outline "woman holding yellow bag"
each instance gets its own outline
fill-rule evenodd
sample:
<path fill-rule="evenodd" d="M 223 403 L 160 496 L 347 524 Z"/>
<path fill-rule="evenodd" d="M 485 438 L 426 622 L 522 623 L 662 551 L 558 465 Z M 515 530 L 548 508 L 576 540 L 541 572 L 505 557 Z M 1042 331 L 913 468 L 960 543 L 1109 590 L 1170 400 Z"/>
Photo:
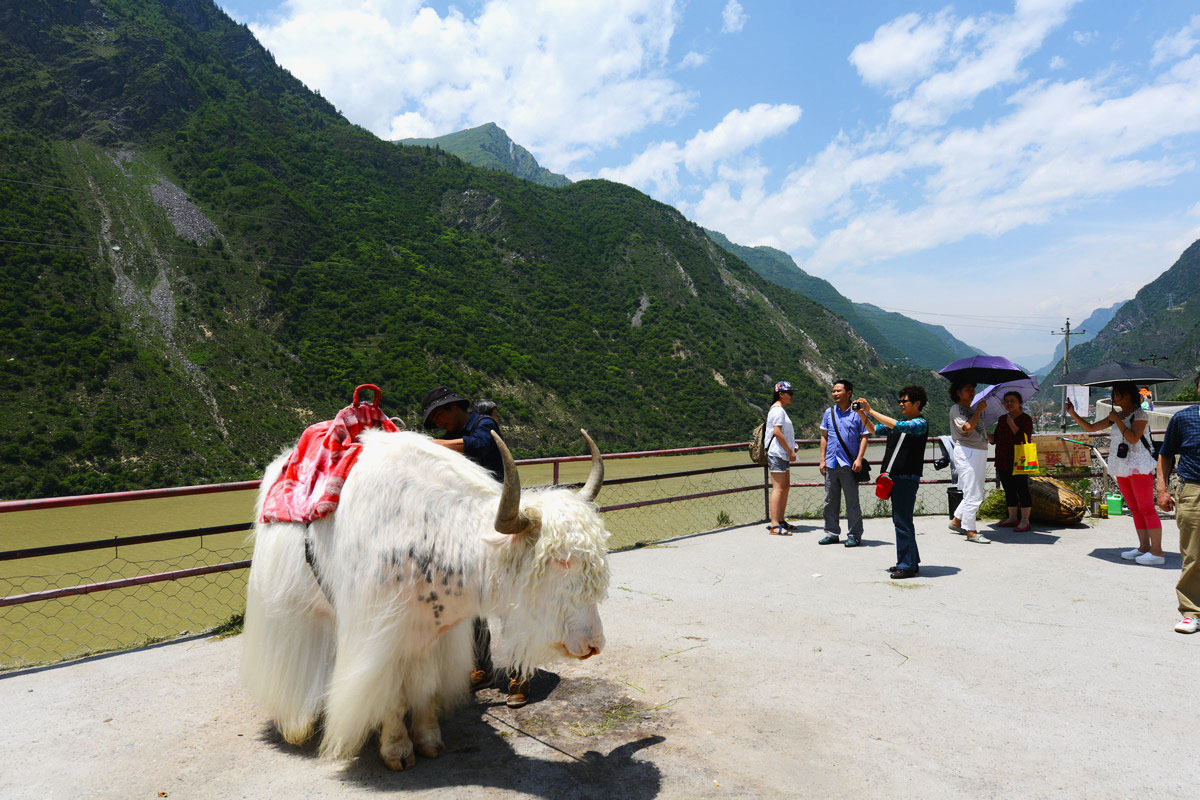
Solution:
<path fill-rule="evenodd" d="M 1025 532 L 1031 530 L 1030 515 L 1033 508 L 1028 476 L 1014 474 L 1014 455 L 1016 446 L 1031 442 L 1033 427 L 1032 418 L 1023 412 L 1023 402 L 1021 394 L 1016 391 L 1010 391 L 1003 396 L 1003 404 L 1007 413 L 1000 417 L 992 434 L 988 436 L 989 442 L 995 445 L 995 466 L 997 479 L 1005 491 L 1008 518 L 997 524 L 997 527 L 1014 527 L 1016 532 Z"/>

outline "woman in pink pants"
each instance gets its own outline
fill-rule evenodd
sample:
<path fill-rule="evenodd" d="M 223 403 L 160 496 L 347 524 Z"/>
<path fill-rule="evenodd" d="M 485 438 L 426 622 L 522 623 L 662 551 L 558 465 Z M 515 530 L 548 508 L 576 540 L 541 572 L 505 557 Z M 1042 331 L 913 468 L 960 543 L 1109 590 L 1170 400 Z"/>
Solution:
<path fill-rule="evenodd" d="M 1162 526 L 1154 505 L 1154 474 L 1156 467 L 1148 432 L 1148 415 L 1141 409 L 1138 389 L 1133 382 L 1115 384 L 1112 389 L 1113 410 L 1106 418 L 1090 423 L 1080 417 L 1068 400 L 1065 409 L 1082 429 L 1089 432 L 1096 432 L 1110 426 L 1109 474 L 1116 479 L 1122 495 L 1132 514 L 1139 541 L 1139 547 L 1122 552 L 1122 557 L 1144 565 L 1162 565 L 1166 561 L 1161 545 Z"/>

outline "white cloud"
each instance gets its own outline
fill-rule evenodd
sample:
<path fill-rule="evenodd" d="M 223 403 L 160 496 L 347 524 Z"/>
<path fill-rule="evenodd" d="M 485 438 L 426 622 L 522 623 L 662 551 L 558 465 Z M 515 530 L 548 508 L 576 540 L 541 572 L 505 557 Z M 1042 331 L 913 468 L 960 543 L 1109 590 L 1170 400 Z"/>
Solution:
<path fill-rule="evenodd" d="M 689 51 L 681 60 L 679 66 L 683 69 L 695 68 L 701 66 L 707 62 L 708 56 L 699 53 L 695 51 Z"/>
<path fill-rule="evenodd" d="M 679 188 L 678 171 L 684 156 L 679 146 L 672 142 L 659 142 L 648 147 L 628 164 L 617 168 L 605 168 L 600 170 L 598 177 L 640 188 L 648 192 L 653 191 L 661 197 L 673 195 Z"/>
<path fill-rule="evenodd" d="M 488 0 L 471 17 L 452 7 L 444 16 L 415 0 L 387 3 L 374 0 L 288 0 L 279 19 L 250 27 L 281 64 L 310 86 L 318 89 L 351 119 L 384 137 L 439 135 L 493 120 L 552 169 L 567 170 L 573 162 L 650 125 L 674 121 L 693 105 L 693 97 L 667 75 L 669 46 L 679 13 L 675 0 L 615 0 L 602 4 L 566 4 L 552 0 Z"/>
<path fill-rule="evenodd" d="M 702 224 L 718 228 L 740 243 L 771 245 L 794 253 L 806 270 L 829 276 L 980 235 L 994 237 L 1024 226 L 1046 223 L 1095 200 L 1129 190 L 1162 184 L 1196 169 L 1194 159 L 1185 153 L 1163 154 L 1180 136 L 1200 134 L 1200 58 L 1198 54 L 1146 85 L 1121 93 L 1106 85 L 1086 80 L 1035 83 L 1011 96 L 1008 114 L 980 125 L 912 133 L 889 129 L 856 139 L 842 135 L 805 164 L 788 173 L 775 188 L 767 186 L 768 175 L 754 174 L 741 181 L 721 172 L 696 201 L 681 205 Z"/>
<path fill-rule="evenodd" d="M 1200 14 L 1193 16 L 1187 25 L 1180 30 L 1165 36 L 1156 41 L 1153 47 L 1152 65 L 1158 65 L 1165 61 L 1184 57 L 1191 53 L 1200 41 Z"/>
<path fill-rule="evenodd" d="M 951 58 L 954 62 L 948 68 L 928 75 L 892 107 L 891 117 L 894 122 L 910 126 L 935 126 L 943 123 L 957 112 L 969 108 L 981 93 L 1021 78 L 1020 64 L 1040 47 L 1047 34 L 1064 22 L 1069 10 L 1081 0 L 1019 0 L 1011 16 L 992 15 L 955 20 L 946 11 L 927 23 L 918 23 L 903 17 L 880 28 L 866 53 L 895 50 L 885 46 L 889 41 L 910 42 L 903 34 L 904 27 L 925 33 L 918 41 L 923 41 L 926 65 L 934 52 L 938 58 Z M 945 25 L 954 27 L 941 51 L 935 51 L 934 34 Z M 887 62 L 876 64 L 870 74 L 880 74 Z M 890 27 L 889 31 L 880 42 L 880 32 Z"/>
<path fill-rule="evenodd" d="M 1050 60 L 1048 64 L 1048 68 L 1055 71 L 1060 70 L 1066 67 L 1067 63 L 1065 59 L 1059 55 L 1055 55 Z"/>
<path fill-rule="evenodd" d="M 722 12 L 722 33 L 733 33 L 740 32 L 743 28 L 748 18 L 741 5 L 737 0 L 728 0 Z"/>
<path fill-rule="evenodd" d="M 913 82 L 929 74 L 944 55 L 953 26 L 953 19 L 944 11 L 924 22 L 918 14 L 907 14 L 879 27 L 871 41 L 859 44 L 852 50 L 849 59 L 866 83 L 882 87 L 890 92 L 909 88 Z"/>
<path fill-rule="evenodd" d="M 1074 31 L 1072 34 L 1072 38 L 1079 46 L 1085 46 L 1099 36 L 1099 31 Z"/>
<path fill-rule="evenodd" d="M 700 130 L 682 146 L 672 142 L 660 142 L 650 146 L 625 166 L 600 170 L 599 177 L 621 182 L 664 196 L 673 194 L 679 187 L 679 167 L 684 167 L 695 176 L 710 176 L 714 168 L 740 156 L 764 140 L 783 133 L 800 119 L 802 111 L 798 106 L 787 104 L 775 105 L 760 103 L 745 110 L 733 109 L 712 130 Z"/>
<path fill-rule="evenodd" d="M 799 106 L 786 104 L 774 105 L 759 103 L 744 111 L 735 109 L 729 112 L 713 130 L 699 132 L 686 143 L 683 149 L 684 160 L 687 167 L 692 173 L 702 173 L 711 169 L 714 163 L 727 159 L 766 139 L 784 132 L 800 118 L 802 112 Z"/>

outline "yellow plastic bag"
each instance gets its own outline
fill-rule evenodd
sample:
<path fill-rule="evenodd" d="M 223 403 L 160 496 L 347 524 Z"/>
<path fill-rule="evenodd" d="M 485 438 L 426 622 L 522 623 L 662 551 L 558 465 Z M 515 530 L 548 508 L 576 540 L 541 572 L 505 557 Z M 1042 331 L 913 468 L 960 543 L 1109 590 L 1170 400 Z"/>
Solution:
<path fill-rule="evenodd" d="M 1028 476 L 1041 475 L 1036 444 L 1028 441 L 1014 445 L 1014 461 L 1013 474 L 1017 476 Z"/>

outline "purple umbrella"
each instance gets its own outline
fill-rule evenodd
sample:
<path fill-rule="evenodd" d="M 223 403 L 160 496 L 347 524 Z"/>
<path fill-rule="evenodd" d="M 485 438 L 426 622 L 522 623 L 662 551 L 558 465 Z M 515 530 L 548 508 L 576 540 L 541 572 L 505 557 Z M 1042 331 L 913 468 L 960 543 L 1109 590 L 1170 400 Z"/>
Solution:
<path fill-rule="evenodd" d="M 939 370 L 939 374 L 952 381 L 965 381 L 978 384 L 999 384 L 1011 381 L 1025 379 L 1029 377 L 1021 368 L 1006 358 L 995 356 L 978 355 L 956 360 Z"/>
<path fill-rule="evenodd" d="M 1022 404 L 1029 400 L 1039 389 L 1036 377 L 1027 377 L 1023 379 L 985 387 L 977 392 L 971 403 L 972 410 L 980 401 L 987 400 L 987 406 L 981 417 L 981 421 L 987 428 L 997 422 L 1001 416 L 1007 413 L 1003 405 L 1003 399 L 1004 395 L 1015 391 L 1022 397 Z"/>

